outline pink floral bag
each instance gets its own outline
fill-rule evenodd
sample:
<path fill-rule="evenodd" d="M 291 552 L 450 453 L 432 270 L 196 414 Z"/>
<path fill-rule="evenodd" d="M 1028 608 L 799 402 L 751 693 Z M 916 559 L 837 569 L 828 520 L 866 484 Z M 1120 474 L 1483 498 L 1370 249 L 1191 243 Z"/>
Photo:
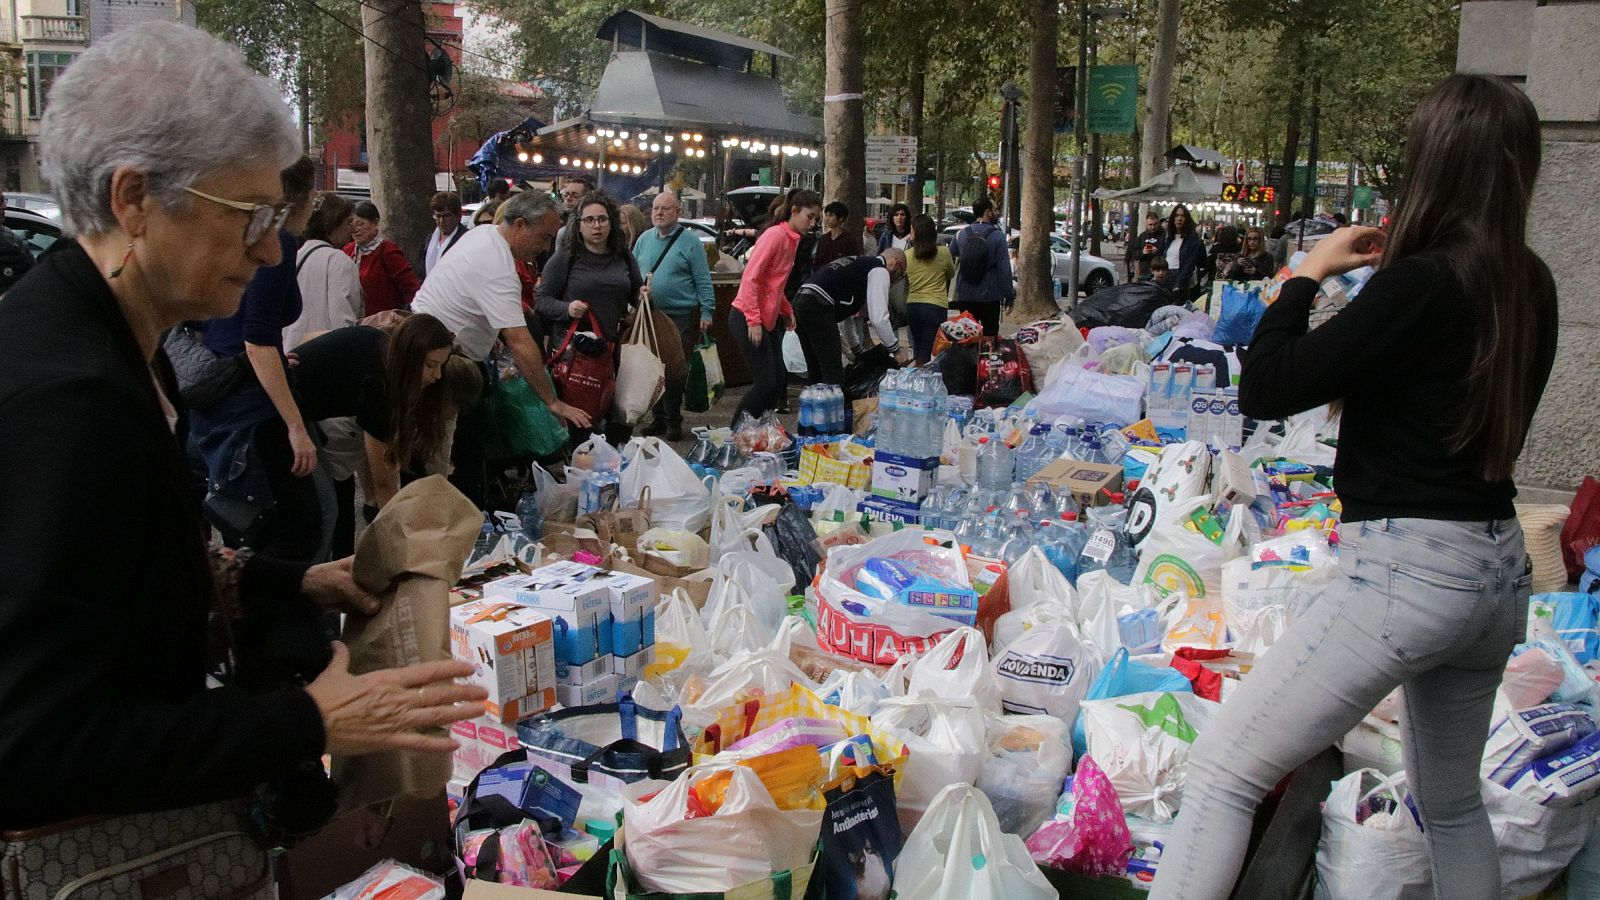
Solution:
<path fill-rule="evenodd" d="M 1069 819 L 1060 819 L 1047 823 L 1025 842 L 1031 856 L 1037 863 L 1090 877 L 1119 876 L 1124 873 L 1133 850 L 1132 838 L 1115 789 L 1107 777 L 1091 757 L 1085 756 L 1081 761 L 1072 784 L 1073 801 Z"/>

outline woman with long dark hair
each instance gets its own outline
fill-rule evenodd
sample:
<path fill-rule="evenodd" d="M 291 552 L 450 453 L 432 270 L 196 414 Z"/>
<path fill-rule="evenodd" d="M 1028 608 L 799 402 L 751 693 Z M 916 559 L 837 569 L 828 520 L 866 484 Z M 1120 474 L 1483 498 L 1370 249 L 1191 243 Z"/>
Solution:
<path fill-rule="evenodd" d="M 558 247 L 541 274 L 536 295 L 537 314 L 552 323 L 546 332 L 552 344 L 561 340 L 575 321 L 579 331 L 587 330 L 591 312 L 604 340 L 616 345 L 626 316 L 637 305 L 643 281 L 627 240 L 617 203 L 601 191 L 591 191 L 582 198 Z M 625 424 L 613 421 L 607 431 L 614 442 L 626 441 Z M 597 429 L 607 409 L 589 411 Z"/>
<path fill-rule="evenodd" d="M 744 357 L 753 381 L 732 418 L 735 424 L 742 412 L 757 417 L 782 405 L 786 391 L 787 373 L 782 356 L 783 333 L 794 327 L 794 313 L 785 289 L 795 265 L 797 249 L 803 236 L 812 232 L 823 202 L 817 193 L 803 190 L 791 195 L 785 204 L 775 211 L 777 224 L 762 232 L 751 252 L 728 318 L 728 330 Z"/>
<path fill-rule="evenodd" d="M 912 215 L 910 207 L 903 203 L 897 203 L 889 208 L 886 222 L 879 236 L 877 252 L 881 252 L 891 247 L 909 251 L 913 236 Z"/>
<path fill-rule="evenodd" d="M 1252 671 L 1194 745 L 1181 812 L 1161 862 L 1153 899 L 1227 897 L 1242 862 L 1255 806 L 1280 778 L 1344 735 L 1397 685 L 1405 689 L 1404 754 L 1409 783 L 1430 849 L 1435 896 L 1452 900 L 1488 900 L 1502 895 L 1495 839 L 1479 793 L 1479 766 L 1507 656 L 1524 635 L 1531 570 L 1513 505 L 1513 471 L 1555 358 L 1557 295 L 1549 271 L 1527 244 L 1526 221 L 1541 154 L 1540 125 L 1532 104 L 1517 86 L 1497 77 L 1456 74 L 1432 89 L 1414 113 L 1406 146 L 1410 182 L 1387 239 L 1375 228 L 1341 228 L 1315 245 L 1262 318 L 1242 370 L 1240 405 L 1245 415 L 1272 420 L 1334 402 L 1343 408 L 1334 480 L 1344 508 L 1338 577 Z M 1333 319 L 1308 332 L 1308 318 L 1321 280 L 1372 263 L 1379 268 L 1358 297 Z"/>
<path fill-rule="evenodd" d="M 930 216 L 922 215 L 913 220 L 911 249 L 908 253 L 906 274 L 908 327 L 916 363 L 922 365 L 929 361 L 938 330 L 948 316 L 949 288 L 957 270 L 948 247 L 938 245 L 936 224 Z"/>
<path fill-rule="evenodd" d="M 1205 261 L 1206 255 L 1205 246 L 1198 233 L 1193 219 L 1186 205 L 1178 203 L 1169 215 L 1165 227 L 1165 232 L 1158 253 L 1166 259 L 1170 273 L 1169 282 L 1181 301 L 1189 300 L 1199 272 Z"/>
<path fill-rule="evenodd" d="M 449 431 L 456 414 L 449 383 L 443 383 L 455 336 L 435 317 L 422 313 L 409 315 L 390 331 L 360 324 L 313 336 L 297 350 L 296 384 L 302 412 L 323 431 L 322 462 L 335 482 L 339 516 L 334 529 L 334 554 L 351 551 L 354 531 L 354 475 L 362 475 L 363 496 L 372 514 L 387 503 L 410 476 L 448 472 Z M 467 377 L 477 378 L 475 367 L 466 364 Z"/>

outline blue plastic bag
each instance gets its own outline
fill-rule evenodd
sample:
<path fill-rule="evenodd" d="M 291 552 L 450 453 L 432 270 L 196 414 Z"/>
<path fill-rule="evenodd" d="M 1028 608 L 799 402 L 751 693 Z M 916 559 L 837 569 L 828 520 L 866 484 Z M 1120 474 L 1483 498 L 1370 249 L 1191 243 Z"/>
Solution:
<path fill-rule="evenodd" d="M 1186 676 L 1174 669 L 1167 667 L 1157 667 L 1131 660 L 1128 648 L 1120 648 L 1090 686 L 1084 700 L 1106 699 L 1148 692 L 1193 693 L 1192 685 Z M 1076 759 L 1088 753 L 1081 711 L 1073 724 L 1072 735 Z"/>
<path fill-rule="evenodd" d="M 1600 598 L 1591 593 L 1548 593 L 1535 596 L 1529 601 L 1552 605 L 1553 609 L 1551 624 L 1556 634 L 1572 653 L 1580 664 L 1585 664 L 1600 656 Z"/>
<path fill-rule="evenodd" d="M 1579 590 L 1584 593 L 1593 595 L 1600 591 L 1600 544 L 1587 550 L 1583 558 L 1585 569 L 1578 582 Z"/>
<path fill-rule="evenodd" d="M 1259 291 L 1242 289 L 1229 282 L 1222 287 L 1221 311 L 1211 339 L 1214 343 L 1226 345 L 1235 344 L 1249 344 L 1256 328 L 1266 309 L 1266 304 L 1261 298 Z"/>

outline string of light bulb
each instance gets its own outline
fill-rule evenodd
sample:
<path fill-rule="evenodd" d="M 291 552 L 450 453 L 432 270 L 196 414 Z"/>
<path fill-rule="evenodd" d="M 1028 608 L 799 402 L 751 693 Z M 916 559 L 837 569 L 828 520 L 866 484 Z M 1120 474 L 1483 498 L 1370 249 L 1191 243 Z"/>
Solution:
<path fill-rule="evenodd" d="M 721 144 L 726 150 L 735 148 L 759 154 L 770 151 L 771 155 L 797 156 L 816 158 L 820 155 L 818 149 L 789 144 L 781 144 L 771 143 L 758 139 L 749 139 L 729 136 L 722 139 Z"/>

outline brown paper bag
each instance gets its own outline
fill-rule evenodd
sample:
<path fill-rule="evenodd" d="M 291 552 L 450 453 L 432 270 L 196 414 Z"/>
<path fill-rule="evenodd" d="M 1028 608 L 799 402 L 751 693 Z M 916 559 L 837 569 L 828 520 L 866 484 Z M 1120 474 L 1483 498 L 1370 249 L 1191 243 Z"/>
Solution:
<path fill-rule="evenodd" d="M 577 519 L 577 524 L 592 530 L 603 540 L 623 548 L 635 548 L 639 536 L 651 528 L 650 488 L 646 485 L 636 506 L 622 509 L 617 501 L 604 510 L 587 514 Z"/>
<path fill-rule="evenodd" d="M 429 476 L 403 488 L 363 533 L 354 556 L 353 575 L 357 585 L 381 598 L 382 610 L 372 618 L 348 616 L 343 636 L 351 653 L 350 671 L 357 674 L 450 658 L 448 613 L 451 587 L 456 583 L 481 527 L 482 514 L 442 476 Z M 452 761 L 448 754 L 390 751 L 333 759 L 333 778 L 340 788 L 340 814 L 407 794 L 436 795 L 450 779 Z"/>
<path fill-rule="evenodd" d="M 608 568 L 615 571 L 653 579 L 657 586 L 656 603 L 676 588 L 683 588 L 691 599 L 697 609 L 702 608 L 708 599 L 714 570 L 708 569 L 681 577 L 662 574 L 648 570 L 619 557 L 613 560 Z"/>
<path fill-rule="evenodd" d="M 869 432 L 878 408 L 878 397 L 870 397 L 860 400 L 854 401 L 852 407 L 853 433 L 858 436 L 863 436 Z"/>
<path fill-rule="evenodd" d="M 587 552 L 605 561 L 610 559 L 614 551 L 613 545 L 582 521 L 573 523 L 545 523 L 539 544 L 543 546 L 545 556 L 568 561 L 579 551 Z"/>

